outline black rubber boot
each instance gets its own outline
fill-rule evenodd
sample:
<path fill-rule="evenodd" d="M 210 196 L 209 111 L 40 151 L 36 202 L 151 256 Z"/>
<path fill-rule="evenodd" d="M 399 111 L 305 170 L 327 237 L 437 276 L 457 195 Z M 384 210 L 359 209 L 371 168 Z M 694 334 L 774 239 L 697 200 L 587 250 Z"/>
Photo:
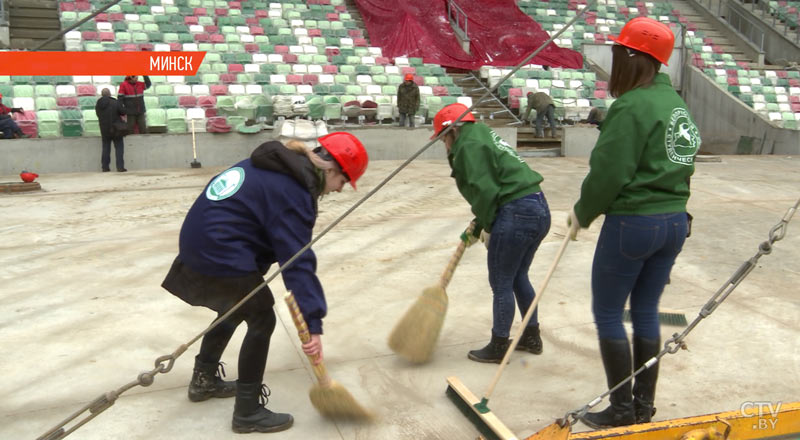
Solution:
<path fill-rule="evenodd" d="M 596 413 L 588 413 L 581 418 L 582 422 L 591 427 L 596 429 L 630 425 L 635 423 L 631 383 L 628 381 L 610 395 L 610 406 L 604 410 Z M 627 339 L 615 340 L 608 340 L 600 339 L 600 349 L 609 389 L 632 374 L 631 353 Z"/>
<path fill-rule="evenodd" d="M 659 361 L 649 368 L 641 372 L 635 377 L 632 391 L 636 423 L 649 423 L 655 414 L 654 400 L 659 367 Z M 661 348 L 659 339 L 655 340 L 633 337 L 633 348 L 634 370 L 638 369 L 646 362 L 657 355 Z"/>
<path fill-rule="evenodd" d="M 468 358 L 475 361 L 485 363 L 501 363 L 504 356 L 509 346 L 509 339 L 506 337 L 499 337 L 492 334 L 491 341 L 485 347 L 479 350 L 473 350 L 468 353 Z"/>
<path fill-rule="evenodd" d="M 539 325 L 529 326 L 525 328 L 516 347 L 516 350 L 529 352 L 537 355 L 542 353 L 543 349 L 542 340 L 540 334 Z"/>
<path fill-rule="evenodd" d="M 236 394 L 236 381 L 225 381 L 221 378 L 225 376 L 223 363 L 207 363 L 200 361 L 196 356 L 193 375 L 188 390 L 188 396 L 190 401 L 197 402 L 204 401 L 213 397 L 222 398 L 231 397 Z"/>
<path fill-rule="evenodd" d="M 237 433 L 245 433 L 256 432 L 267 433 L 283 431 L 290 428 L 293 423 L 293 417 L 289 414 L 275 413 L 266 408 L 270 392 L 268 386 L 258 383 L 245 383 L 237 382 L 236 398 L 232 422 L 232 430 Z"/>

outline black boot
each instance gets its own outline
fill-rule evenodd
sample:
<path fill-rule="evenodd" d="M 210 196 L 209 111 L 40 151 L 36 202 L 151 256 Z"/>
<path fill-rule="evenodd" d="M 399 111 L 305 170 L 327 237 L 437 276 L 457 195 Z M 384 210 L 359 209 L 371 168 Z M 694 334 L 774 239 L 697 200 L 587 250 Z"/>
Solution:
<path fill-rule="evenodd" d="M 633 407 L 632 388 L 629 380 L 610 395 L 610 407 L 600 412 L 587 414 L 581 418 L 582 422 L 591 427 L 596 429 L 629 425 L 635 423 Z M 609 389 L 631 375 L 632 371 L 631 353 L 627 339 L 615 340 L 600 339 L 600 349 Z"/>
<path fill-rule="evenodd" d="M 468 358 L 477 362 L 490 363 L 501 363 L 504 356 L 509 346 L 509 341 L 508 337 L 498 337 L 493 334 L 488 345 L 479 350 L 473 350 L 468 353 Z"/>
<path fill-rule="evenodd" d="M 293 423 L 293 418 L 290 414 L 274 413 L 264 407 L 268 402 L 269 390 L 265 385 L 258 383 L 242 383 L 237 381 L 236 397 L 232 423 L 232 430 L 237 433 L 244 433 L 257 432 L 266 433 L 283 431 L 291 427 Z"/>
<path fill-rule="evenodd" d="M 535 354 L 541 354 L 543 349 L 541 336 L 540 335 L 539 326 L 538 324 L 532 325 L 525 328 L 516 347 L 516 350 L 525 351 Z"/>
<path fill-rule="evenodd" d="M 633 391 L 633 399 L 636 423 L 649 423 L 656 411 L 654 405 L 654 401 L 657 379 L 658 377 L 659 361 L 647 369 L 638 374 L 634 380 Z M 638 369 L 646 362 L 658 354 L 661 348 L 659 339 L 654 340 L 635 337 L 633 339 L 633 348 L 634 370 Z"/>
<path fill-rule="evenodd" d="M 225 381 L 221 378 L 225 376 L 223 363 L 205 363 L 196 358 L 193 375 L 188 390 L 188 396 L 191 401 L 196 402 L 203 401 L 213 397 L 223 398 L 235 396 L 236 391 L 236 381 Z"/>

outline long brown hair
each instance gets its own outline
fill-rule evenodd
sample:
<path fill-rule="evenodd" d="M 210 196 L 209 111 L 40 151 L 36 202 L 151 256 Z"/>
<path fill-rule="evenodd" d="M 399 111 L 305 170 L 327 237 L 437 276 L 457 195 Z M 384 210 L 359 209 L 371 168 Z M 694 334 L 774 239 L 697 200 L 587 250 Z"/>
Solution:
<path fill-rule="evenodd" d="M 609 89 L 610 95 L 616 98 L 631 90 L 636 88 L 650 85 L 661 67 L 661 63 L 648 54 L 625 47 L 621 45 L 616 44 L 612 46 L 612 69 L 609 84 Z"/>

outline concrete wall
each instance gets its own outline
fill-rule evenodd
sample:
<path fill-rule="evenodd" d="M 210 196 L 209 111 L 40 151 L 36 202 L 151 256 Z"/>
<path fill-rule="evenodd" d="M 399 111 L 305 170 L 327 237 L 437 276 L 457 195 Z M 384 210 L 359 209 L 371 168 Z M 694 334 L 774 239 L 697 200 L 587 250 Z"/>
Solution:
<path fill-rule="evenodd" d="M 612 58 L 611 45 L 607 45 L 583 44 L 583 51 L 584 57 L 590 60 L 610 75 L 611 74 Z M 677 47 L 673 49 L 673 53 L 670 59 L 671 61 L 669 66 L 662 66 L 660 71 L 669 75 L 674 88 L 680 91 L 681 83 L 681 48 Z"/>
<path fill-rule="evenodd" d="M 100 171 L 101 142 L 99 137 L 80 137 L 74 138 L 0 140 L 0 175 L 15 175 L 24 169 L 40 173 Z M 191 135 L 166 134 L 131 135 L 125 138 L 125 166 L 130 170 L 187 167 L 193 161 Z M 344 130 L 353 133 L 364 143 L 371 160 L 405 160 L 427 143 L 432 133 L 430 126 L 410 130 L 393 127 L 348 128 Z M 234 133 L 217 134 L 209 133 L 196 133 L 198 160 L 205 166 L 226 166 L 248 157 L 254 148 L 266 141 L 273 139 L 273 131 L 263 131 L 257 134 L 249 135 Z M 444 144 L 438 140 L 421 155 L 420 159 L 446 159 Z M 495 128 L 494 130 L 511 145 L 516 145 L 516 128 Z M 112 150 L 111 166 L 114 170 L 114 154 Z M 332 126 L 331 131 L 341 130 Z"/>
<path fill-rule="evenodd" d="M 738 49 L 743 51 L 744 55 L 760 64 L 764 64 L 764 52 L 760 50 L 757 46 L 738 31 L 728 22 L 717 14 L 717 11 L 721 11 L 722 16 L 727 13 L 726 5 L 732 2 L 725 0 L 687 0 L 715 30 L 723 34 L 731 43 L 736 45 Z M 720 8 L 719 1 L 723 2 Z"/>
<path fill-rule="evenodd" d="M 588 157 L 593 149 L 600 134 L 600 130 L 593 126 L 564 126 L 561 148 L 561 155 L 567 157 Z"/>
<path fill-rule="evenodd" d="M 776 127 L 741 101 L 726 91 L 716 86 L 702 71 L 692 66 L 686 70 L 686 88 L 682 94 L 700 131 L 702 142 L 701 151 L 714 154 L 737 154 L 744 153 L 779 154 L 800 154 L 800 130 L 793 130 Z M 741 137 L 755 138 L 759 141 L 750 152 L 737 150 Z"/>

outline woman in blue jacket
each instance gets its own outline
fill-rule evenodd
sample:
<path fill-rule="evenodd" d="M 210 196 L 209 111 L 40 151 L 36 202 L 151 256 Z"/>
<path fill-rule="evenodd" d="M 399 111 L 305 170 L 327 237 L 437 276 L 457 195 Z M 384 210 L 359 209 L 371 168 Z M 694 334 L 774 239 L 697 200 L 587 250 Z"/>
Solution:
<path fill-rule="evenodd" d="M 189 304 L 208 307 L 222 315 L 263 281 L 263 276 L 274 262 L 281 266 L 310 241 L 317 214 L 317 201 L 321 196 L 333 191 L 339 192 L 347 181 L 353 186 L 366 169 L 368 161 L 367 153 L 360 141 L 349 133 L 337 132 L 319 138 L 320 147 L 312 151 L 296 140 L 284 145 L 276 141 L 264 143 L 253 151 L 251 157 L 224 171 L 212 179 L 190 209 L 180 231 L 179 252 L 162 286 Z M 233 432 L 278 432 L 292 427 L 292 415 L 275 413 L 265 408 L 270 390 L 262 384 L 271 336 L 275 326 L 274 299 L 269 287 L 265 286 L 243 306 L 203 337 L 188 392 L 190 401 L 200 401 L 215 397 L 236 397 L 232 425 Z M 322 359 L 322 320 L 326 313 L 326 303 L 322 287 L 316 275 L 316 256 L 310 248 L 282 272 L 284 283 L 294 294 L 311 333 L 311 341 L 302 347 L 305 353 Z M 224 381 L 221 356 L 236 328 L 243 321 L 247 322 L 247 330 L 239 353 L 237 382 Z"/>

